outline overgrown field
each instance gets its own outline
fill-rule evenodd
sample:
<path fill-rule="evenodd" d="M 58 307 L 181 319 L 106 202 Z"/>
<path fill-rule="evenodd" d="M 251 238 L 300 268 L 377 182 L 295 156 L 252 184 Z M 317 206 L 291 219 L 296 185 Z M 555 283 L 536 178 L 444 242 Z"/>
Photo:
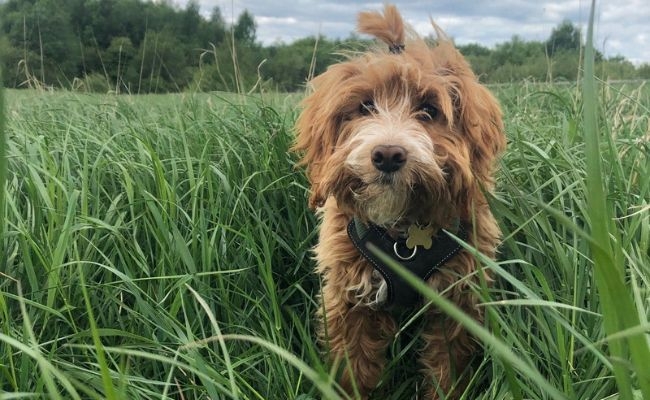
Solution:
<path fill-rule="evenodd" d="M 0 274 L 0 399 L 336 399 L 339 395 L 315 343 L 312 323 L 318 286 L 309 250 L 315 241 L 316 220 L 306 206 L 306 180 L 293 166 L 296 157 L 289 153 L 298 98 L 219 95 L 109 96 L 7 91 L 7 207 L 1 211 L 4 234 Z M 495 287 L 482 295 L 489 317 L 485 327 L 490 334 L 465 399 L 603 399 L 641 387 L 645 378 L 634 365 L 635 350 L 615 351 L 628 338 L 648 340 L 650 305 L 650 90 L 646 87 L 612 87 L 604 84 L 597 86 L 602 179 L 606 189 L 605 203 L 613 218 L 602 215 L 612 240 L 619 244 L 624 290 L 603 297 L 595 270 L 590 228 L 594 223 L 586 180 L 589 173 L 581 88 L 523 85 L 494 88 L 504 107 L 509 145 L 500 170 L 498 191 L 491 203 L 505 235 L 498 262 L 486 264 L 498 278 Z M 413 399 L 420 380 L 411 361 L 419 343 L 396 339 L 391 351 L 394 362 L 377 392 L 376 399 Z M 608 339 L 604 316 L 611 310 L 639 317 L 636 327 Z M 633 308 L 620 308 L 611 298 L 629 298 Z M 622 370 L 629 377 L 627 382 L 615 373 Z"/>

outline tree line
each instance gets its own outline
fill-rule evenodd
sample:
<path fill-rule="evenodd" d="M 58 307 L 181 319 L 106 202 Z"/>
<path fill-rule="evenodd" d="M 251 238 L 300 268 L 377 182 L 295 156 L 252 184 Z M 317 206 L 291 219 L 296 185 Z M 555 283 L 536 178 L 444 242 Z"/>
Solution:
<path fill-rule="evenodd" d="M 244 10 L 233 23 L 227 23 L 219 8 L 215 7 L 208 17 L 201 15 L 197 1 L 192 0 L 182 9 L 167 1 L 117 0 L 8 0 L 0 5 L 0 64 L 4 86 L 13 88 L 34 87 L 50 87 L 99 92 L 136 93 L 161 93 L 187 90 L 210 91 L 248 91 L 258 88 L 281 91 L 299 91 L 308 77 L 323 71 L 331 64 L 344 57 L 343 53 L 363 49 L 370 42 L 352 34 L 344 40 L 334 40 L 323 37 L 309 37 L 290 43 L 276 43 L 264 46 L 257 41 L 255 18 L 250 12 Z M 570 22 L 566 21 L 556 27 L 545 42 L 525 41 L 516 36 L 492 49 L 476 44 L 459 46 L 459 50 L 467 57 L 482 81 L 489 83 L 518 81 L 525 79 L 540 81 L 575 80 L 579 71 L 581 41 L 580 30 Z M 650 65 L 635 66 L 622 57 L 605 58 L 598 53 L 597 62 L 599 74 L 606 79 L 650 79 Z"/>

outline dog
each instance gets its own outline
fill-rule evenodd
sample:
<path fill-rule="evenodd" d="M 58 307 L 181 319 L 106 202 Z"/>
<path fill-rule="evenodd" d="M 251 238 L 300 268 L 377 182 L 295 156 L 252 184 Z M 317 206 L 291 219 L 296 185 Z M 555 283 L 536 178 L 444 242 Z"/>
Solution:
<path fill-rule="evenodd" d="M 301 104 L 302 110 L 296 122 L 296 139 L 292 149 L 300 154 L 298 165 L 304 167 L 310 186 L 309 206 L 316 211 L 320 221 L 319 241 L 314 250 L 317 272 L 322 280 L 320 323 L 320 338 L 327 347 L 331 362 L 343 364 L 338 384 L 350 395 L 367 399 L 381 378 L 386 362 L 386 350 L 399 328 L 394 310 L 425 306 L 423 299 L 370 248 L 379 248 L 478 321 L 484 320 L 478 299 L 469 287 L 492 280 L 473 254 L 459 244 L 458 238 L 488 257 L 494 258 L 500 238 L 500 231 L 485 196 L 494 189 L 496 162 L 506 146 L 502 114 L 497 100 L 478 80 L 465 60 L 442 30 L 432 21 L 437 37 L 436 43 L 428 43 L 407 26 L 395 6 L 387 4 L 382 12 L 361 12 L 358 17 L 358 31 L 375 37 L 388 46 L 351 56 L 309 81 L 310 91 Z M 461 376 L 479 346 L 460 324 L 432 306 L 425 310 L 419 359 L 424 376 L 426 398 L 435 399 L 442 393 L 462 392 Z"/>

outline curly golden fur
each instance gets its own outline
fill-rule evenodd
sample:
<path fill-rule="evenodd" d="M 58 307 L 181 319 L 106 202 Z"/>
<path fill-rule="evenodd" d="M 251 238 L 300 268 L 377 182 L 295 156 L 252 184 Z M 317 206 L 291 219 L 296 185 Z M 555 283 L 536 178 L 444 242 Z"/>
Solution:
<path fill-rule="evenodd" d="M 407 28 L 395 6 L 387 5 L 383 12 L 364 12 L 359 14 L 358 27 L 360 32 L 371 34 L 398 51 L 371 51 L 334 65 L 310 82 L 311 92 L 302 102 L 303 110 L 296 124 L 297 136 L 294 150 L 300 152 L 311 187 L 309 205 L 317 210 L 321 221 L 319 241 L 315 249 L 317 271 L 322 277 L 321 338 L 328 347 L 332 360 L 345 362 L 339 383 L 350 393 L 359 392 L 364 400 L 377 384 L 385 364 L 385 352 L 397 329 L 398 323 L 390 312 L 381 307 L 377 274 L 355 248 L 346 233 L 346 225 L 354 218 L 381 226 L 397 236 L 412 224 L 423 224 L 446 230 L 460 220 L 468 229 L 468 243 L 489 257 L 493 257 L 501 234 L 483 194 L 493 189 L 495 162 L 505 146 L 501 111 L 495 98 L 480 84 L 467 63 L 447 37 L 434 25 L 438 38 L 436 45 L 429 45 Z M 447 393 L 478 346 L 461 326 L 435 309 L 426 310 L 427 323 L 422 335 L 420 362 L 428 384 L 427 398 L 437 398 L 440 390 Z M 462 250 L 428 280 L 429 284 L 479 321 L 483 319 L 477 301 L 468 288 L 468 283 L 490 278 L 471 254 Z"/>

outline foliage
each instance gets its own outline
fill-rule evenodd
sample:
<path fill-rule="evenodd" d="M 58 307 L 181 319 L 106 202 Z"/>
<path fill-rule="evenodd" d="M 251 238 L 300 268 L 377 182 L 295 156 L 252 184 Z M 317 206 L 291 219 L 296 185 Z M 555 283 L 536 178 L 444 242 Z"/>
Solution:
<path fill-rule="evenodd" d="M 234 39 L 243 44 L 249 46 L 254 45 L 256 37 L 256 24 L 252 15 L 246 9 L 238 18 L 236 25 L 234 26 L 233 33 Z"/>
<path fill-rule="evenodd" d="M 581 38 L 582 36 L 580 31 L 570 20 L 564 20 L 561 24 L 552 30 L 550 37 L 545 44 L 545 49 L 548 55 L 552 56 L 560 52 L 577 52 L 582 48 Z"/>
<path fill-rule="evenodd" d="M 226 23 L 219 8 L 215 7 L 207 18 L 200 14 L 197 1 L 191 1 L 183 8 L 174 7 L 170 1 L 115 0 L 9 0 L 0 5 L 0 64 L 5 71 L 4 82 L 7 87 L 55 87 L 128 93 L 155 93 L 183 91 L 187 89 L 204 91 L 217 90 L 247 91 L 261 87 L 270 90 L 295 91 L 304 87 L 306 79 L 340 59 L 339 53 L 369 45 L 354 36 L 341 40 L 333 40 L 322 37 L 309 37 L 289 43 L 275 43 L 263 46 L 258 42 L 255 18 L 249 11 L 243 11 L 232 25 Z M 528 42 L 517 36 L 490 49 L 477 44 L 459 46 L 483 81 L 488 83 L 530 80 L 541 82 L 551 81 L 576 81 L 582 44 L 580 30 L 569 21 L 564 21 L 551 31 L 549 40 Z M 636 67 L 623 58 L 618 56 L 607 59 L 596 53 L 597 71 L 602 79 L 635 79 L 647 77 L 647 65 Z M 98 76 L 102 76 L 105 83 L 99 84 Z"/>
<path fill-rule="evenodd" d="M 306 206 L 306 183 L 289 152 L 297 98 L 234 95 L 224 98 L 204 94 L 121 96 L 9 90 L 8 95 L 8 157 L 7 202 L 1 219 L 6 263 L 0 282 L 0 391 L 23 397 L 129 399 L 289 399 L 338 398 L 328 370 L 321 362 L 311 323 L 318 291 L 310 251 L 315 239 L 315 219 Z M 568 399 L 603 399 L 621 392 L 613 375 L 614 368 L 632 368 L 628 359 L 611 359 L 603 325 L 603 296 L 598 295 L 589 245 L 581 229 L 589 224 L 587 177 L 582 110 L 585 102 L 577 87 L 525 85 L 499 85 L 496 93 L 503 105 L 510 144 L 501 167 L 497 194 L 491 203 L 505 235 L 498 263 L 484 262 L 496 274 L 496 286 L 487 293 L 476 287 L 487 312 L 485 354 L 480 356 L 465 399 L 550 398 L 559 391 Z M 618 237 L 624 249 L 625 293 L 612 293 L 613 297 L 631 296 L 641 323 L 609 340 L 644 336 L 648 326 L 650 208 L 648 120 L 649 88 L 602 85 L 598 88 L 601 136 L 612 140 L 600 143 L 607 202 L 612 211 L 611 238 Z M 418 342 L 401 334 L 391 346 L 391 365 L 375 397 L 390 400 L 412 398 L 419 383 L 414 357 Z M 405 318 L 405 323 L 417 329 L 418 317 Z M 632 388 L 639 387 L 634 373 L 630 372 Z"/>

